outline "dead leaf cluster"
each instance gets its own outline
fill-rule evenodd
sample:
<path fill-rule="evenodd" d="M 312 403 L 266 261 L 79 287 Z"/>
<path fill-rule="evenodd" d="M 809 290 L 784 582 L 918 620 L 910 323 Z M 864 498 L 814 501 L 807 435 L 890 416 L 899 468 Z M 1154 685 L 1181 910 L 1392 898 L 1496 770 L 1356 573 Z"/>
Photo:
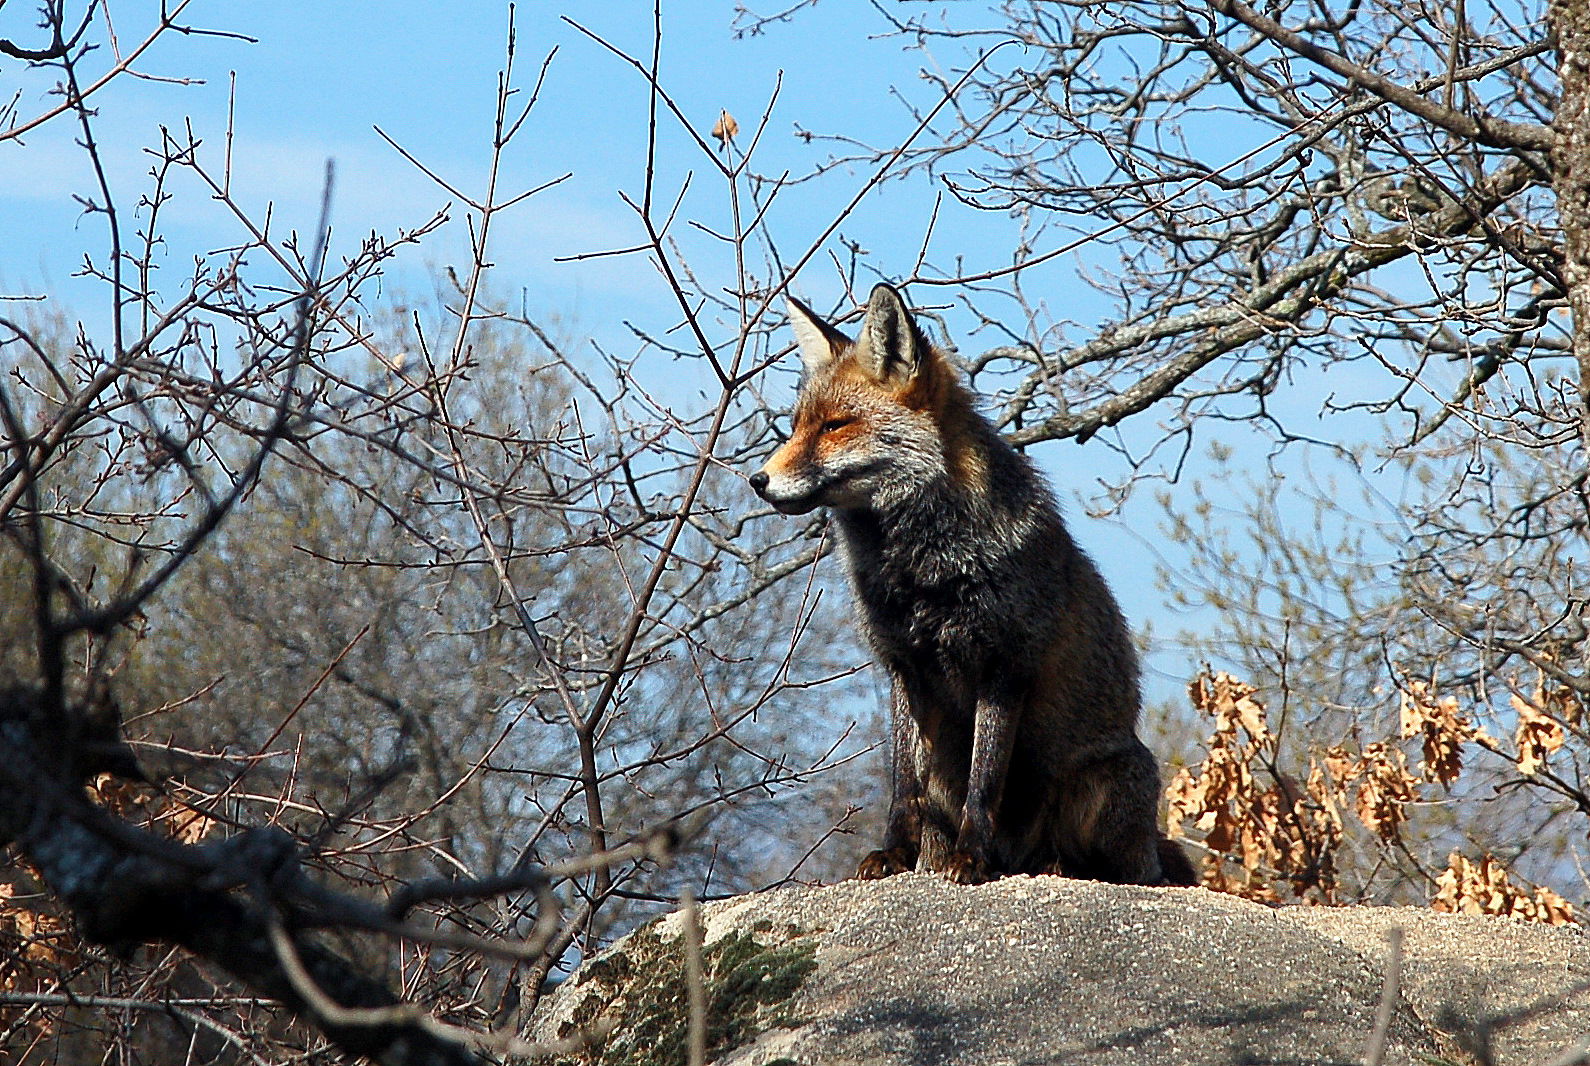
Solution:
<path fill-rule="evenodd" d="M 1462 774 L 1462 747 L 1476 738 L 1476 730 L 1460 711 L 1457 699 L 1450 695 L 1438 698 L 1433 694 L 1429 682 L 1417 679 L 1409 679 L 1399 687 L 1400 701 L 1400 733 L 1403 738 L 1417 737 L 1421 738 L 1424 780 L 1449 785 Z"/>
<path fill-rule="evenodd" d="M 1536 886 L 1532 891 L 1514 881 L 1505 867 L 1491 854 L 1482 855 L 1476 864 L 1455 850 L 1449 857 L 1448 866 L 1437 878 L 1438 891 L 1431 904 L 1433 910 L 1444 913 L 1503 916 L 1554 925 L 1576 924 L 1577 919 L 1573 905 L 1547 886 Z"/>
<path fill-rule="evenodd" d="M 1550 692 L 1543 688 L 1536 690 L 1532 699 L 1526 699 L 1516 693 L 1511 696 L 1510 703 L 1517 717 L 1515 740 L 1519 773 L 1533 777 L 1545 766 L 1549 755 L 1563 748 L 1566 737 L 1562 719 L 1576 720 L 1579 709 L 1578 702 L 1567 689 L 1561 689 Z"/>
<path fill-rule="evenodd" d="M 121 779 L 109 774 L 100 774 L 89 783 L 89 794 L 94 801 L 119 816 L 143 827 L 163 833 L 179 843 L 190 845 L 201 843 L 223 824 L 161 792 L 143 785 Z"/>
<path fill-rule="evenodd" d="M 1255 687 L 1228 674 L 1206 669 L 1188 687 L 1193 708 L 1213 724 L 1201 763 L 1179 770 L 1167 789 L 1169 825 L 1174 836 L 1191 830 L 1208 852 L 1201 878 L 1205 887 L 1259 901 L 1280 902 L 1282 885 L 1296 898 L 1323 905 L 1344 902 L 1337 866 L 1346 833 L 1344 811 L 1383 849 L 1405 851 L 1409 812 L 1432 785 L 1448 791 L 1463 773 L 1466 747 L 1476 744 L 1509 760 L 1524 778 L 1542 771 L 1550 754 L 1564 747 L 1567 728 L 1579 722 L 1581 708 L 1570 691 L 1539 686 L 1529 699 L 1513 695 L 1516 747 L 1509 751 L 1478 727 L 1453 695 L 1440 696 L 1430 682 L 1399 678 L 1400 718 L 1397 737 L 1308 751 L 1303 784 L 1281 768 L 1281 740 Z M 1431 906 L 1438 911 L 1508 916 L 1558 925 L 1576 922 L 1574 906 L 1549 888 L 1524 886 L 1496 856 L 1486 853 L 1475 862 L 1453 851 L 1445 871 L 1434 879 Z M 1419 740 L 1419 765 L 1412 767 L 1403 741 Z"/>
<path fill-rule="evenodd" d="M 1204 671 L 1190 685 L 1189 694 L 1195 708 L 1214 721 L 1214 730 L 1206 742 L 1206 756 L 1198 766 L 1181 768 L 1168 787 L 1169 821 L 1175 834 L 1188 822 L 1214 855 L 1204 863 L 1203 883 L 1213 889 L 1259 901 L 1278 902 L 1277 882 L 1289 882 L 1296 897 L 1315 892 L 1323 903 L 1335 901 L 1335 856 L 1342 834 L 1340 791 L 1327 768 L 1312 761 L 1305 786 L 1275 770 L 1278 739 L 1269 726 L 1265 705 L 1255 697 L 1256 688 L 1223 672 Z"/>

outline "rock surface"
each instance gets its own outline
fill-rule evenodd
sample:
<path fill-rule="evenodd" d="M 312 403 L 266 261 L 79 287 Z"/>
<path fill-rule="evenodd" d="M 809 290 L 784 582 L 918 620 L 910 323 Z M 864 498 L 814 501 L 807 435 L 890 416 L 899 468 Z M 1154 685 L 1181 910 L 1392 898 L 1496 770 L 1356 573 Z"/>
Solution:
<path fill-rule="evenodd" d="M 1590 942 L 1580 931 L 1410 909 L 1266 907 L 1198 889 L 1147 889 L 1045 877 L 1014 877 L 970 888 L 924 875 L 902 875 L 881 881 L 784 890 L 723 901 L 703 907 L 709 998 L 709 1060 L 727 1066 L 950 1064 L 1361 1064 L 1386 982 L 1387 929 L 1403 928 L 1405 954 L 1384 1063 L 1567 1066 L 1590 1036 Z M 668 1065 L 685 1062 L 682 918 L 673 914 L 625 939 L 557 990 L 537 1022 L 540 1040 L 608 1028 L 606 1039 L 569 1061 Z"/>

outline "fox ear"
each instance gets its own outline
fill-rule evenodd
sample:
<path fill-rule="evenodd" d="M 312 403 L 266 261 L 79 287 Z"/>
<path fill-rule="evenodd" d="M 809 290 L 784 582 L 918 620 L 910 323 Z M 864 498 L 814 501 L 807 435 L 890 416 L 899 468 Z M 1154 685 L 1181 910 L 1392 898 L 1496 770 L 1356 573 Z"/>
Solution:
<path fill-rule="evenodd" d="M 863 368 L 881 384 L 904 385 L 914 377 L 931 346 L 910 314 L 897 290 L 886 284 L 877 284 L 872 291 L 862 327 L 862 335 L 857 357 Z"/>
<path fill-rule="evenodd" d="M 796 337 L 804 368 L 808 374 L 818 372 L 833 362 L 839 353 L 852 344 L 851 339 L 824 321 L 813 311 L 793 296 L 786 296 L 787 308 L 791 326 Z"/>

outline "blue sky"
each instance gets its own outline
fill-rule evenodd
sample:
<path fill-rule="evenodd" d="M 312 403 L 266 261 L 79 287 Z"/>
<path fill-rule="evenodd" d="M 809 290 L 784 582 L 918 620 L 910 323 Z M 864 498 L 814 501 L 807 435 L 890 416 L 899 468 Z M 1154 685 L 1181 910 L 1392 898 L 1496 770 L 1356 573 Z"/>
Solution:
<path fill-rule="evenodd" d="M 269 203 L 277 233 L 314 226 L 324 163 L 336 161 L 335 253 L 371 232 L 420 225 L 451 199 L 378 137 L 377 125 L 430 167 L 472 194 L 482 189 L 508 12 L 498 3 L 367 2 L 248 4 L 192 1 L 184 19 L 194 25 L 257 39 L 169 34 L 134 67 L 146 78 L 120 78 L 93 100 L 111 188 L 124 207 L 148 188 L 149 145 L 190 123 L 215 168 L 223 157 L 233 71 L 236 85 L 232 189 L 239 202 L 258 217 Z M 619 354 L 635 350 L 624 319 L 666 324 L 674 301 L 643 255 L 559 263 L 557 257 L 634 244 L 642 233 L 619 194 L 639 195 L 643 174 L 647 88 L 639 74 L 565 22 L 564 14 L 635 55 L 650 53 L 651 5 L 532 2 L 517 6 L 517 82 L 528 90 L 544 57 L 556 48 L 539 104 L 507 157 L 502 187 L 511 193 L 571 172 L 572 179 L 529 200 L 499 223 L 493 246 L 498 291 L 524 292 L 530 307 Z M 876 144 L 896 144 L 915 125 L 895 93 L 928 107 L 935 95 L 917 74 L 925 57 L 890 37 L 868 4 L 822 2 L 759 36 L 736 40 L 732 2 L 665 4 L 662 79 L 698 132 L 705 135 L 722 107 L 740 119 L 743 143 L 778 87 L 758 170 L 807 172 L 831 150 L 795 136 L 796 127 L 843 134 Z M 98 256 L 105 245 L 101 220 L 85 216 L 73 195 L 98 196 L 73 120 L 64 115 L 20 140 L 0 141 L 0 295 L 41 295 L 92 326 L 102 313 L 103 291 L 71 277 L 86 250 Z M 1079 539 L 1097 556 L 1135 623 L 1155 617 L 1159 633 L 1169 635 L 1185 621 L 1168 615 L 1142 545 L 1154 538 L 1157 513 L 1145 494 L 1124 513 L 1134 532 L 1083 517 L 1082 494 L 1120 466 L 1108 449 L 1065 444 L 1041 446 L 1036 457 L 1053 473 Z M 839 233 L 905 271 L 917 252 L 935 194 L 923 181 L 875 191 Z M 166 209 L 165 268 L 178 283 L 194 256 L 238 242 L 242 232 L 227 212 L 190 185 Z M 802 250 L 862 185 L 865 173 L 843 169 L 786 193 L 768 220 L 785 252 Z M 934 238 L 934 258 L 978 269 L 1006 264 L 1018 228 L 1011 218 L 948 206 Z M 728 198 L 688 136 L 666 124 L 660 142 L 660 192 L 671 196 L 691 171 L 696 177 L 684 214 L 719 227 L 725 223 Z M 431 268 L 467 261 L 463 213 L 455 203 L 450 226 L 393 265 L 391 286 L 420 285 Z M 1062 261 L 1024 283 L 1085 329 L 1105 311 Z M 16 92 L 22 119 L 51 105 L 55 72 L 32 73 L 9 59 L 0 68 L 0 100 Z M 731 264 L 717 243 L 681 225 L 677 231 L 698 271 L 722 285 L 732 284 Z M 819 260 L 803 276 L 798 288 L 821 307 L 839 298 L 839 284 Z M 1195 664 L 1160 656 L 1149 689 L 1173 697 Z M 113 8 L 122 47 L 142 37 L 155 4 Z M 27 42 L 34 14 L 18 1 L 0 9 L 0 36 Z M 983 346 L 952 310 L 946 320 L 966 352 Z M 944 69 L 964 65 L 965 56 L 933 57 Z"/>
<path fill-rule="evenodd" d="M 135 67 L 149 76 L 202 80 L 195 85 L 123 78 L 94 98 L 113 191 L 129 203 L 143 188 L 160 127 L 191 125 L 217 163 L 223 152 L 231 71 L 237 73 L 233 192 L 253 212 L 271 202 L 280 223 L 309 227 L 315 218 L 324 159 L 334 159 L 339 173 L 333 220 L 343 239 L 420 223 L 450 198 L 398 156 L 373 130 L 377 126 L 461 188 L 478 193 L 484 181 L 497 72 L 503 59 L 506 8 L 497 4 L 364 3 L 237 5 L 197 1 L 187 10 L 193 24 L 258 38 L 253 44 L 227 38 L 169 35 Z M 655 300 L 663 295 L 642 257 L 557 265 L 553 257 L 634 242 L 640 231 L 617 193 L 639 193 L 644 155 L 646 87 L 641 77 L 560 19 L 564 13 L 626 50 L 645 56 L 651 45 L 650 5 L 530 3 L 518 6 L 518 82 L 528 89 L 545 54 L 557 48 L 539 106 L 507 159 L 505 186 L 527 188 L 568 171 L 575 177 L 504 219 L 497 246 L 498 283 L 547 299 L 587 325 L 610 312 L 608 301 Z M 722 107 L 751 124 L 782 80 L 779 103 L 763 151 L 763 169 L 807 169 L 827 153 L 791 136 L 793 123 L 887 141 L 911 125 L 887 88 L 915 81 L 916 59 L 894 42 L 865 41 L 840 5 L 822 5 L 763 36 L 735 40 L 731 3 L 670 4 L 664 15 L 663 80 L 704 134 Z M 71 193 L 92 194 L 94 184 L 68 115 L 16 142 L 0 144 L 0 218 L 8 235 L 0 252 L 0 285 L 13 294 L 37 286 L 61 294 L 93 234 Z M 172 262 L 237 236 L 223 212 L 195 197 L 179 197 L 167 214 Z M 55 72 L 28 73 L 9 60 L 0 79 L 23 92 L 22 116 L 48 105 Z M 661 157 L 664 190 L 701 165 L 678 130 L 665 128 Z M 464 234 L 456 225 L 403 266 L 413 268 L 463 254 Z M 921 220 L 877 215 L 852 227 L 861 240 L 920 230 Z M 26 40 L 25 9 L 11 4 L 0 15 L 0 34 Z M 842 178 L 817 196 L 791 195 L 820 210 L 848 191 Z M 804 238 L 798 213 L 779 237 L 790 246 Z M 131 11 L 117 13 L 123 42 L 141 36 L 142 25 L 123 25 Z"/>

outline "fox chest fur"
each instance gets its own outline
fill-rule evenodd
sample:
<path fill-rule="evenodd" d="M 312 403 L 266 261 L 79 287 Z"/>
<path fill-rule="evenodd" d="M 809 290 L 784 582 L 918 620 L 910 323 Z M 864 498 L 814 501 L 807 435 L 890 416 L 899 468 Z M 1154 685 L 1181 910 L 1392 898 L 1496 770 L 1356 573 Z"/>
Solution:
<path fill-rule="evenodd" d="M 997 497 L 978 498 L 963 487 L 946 484 L 928 487 L 890 512 L 844 511 L 835 515 L 866 636 L 879 659 L 922 673 L 935 673 L 958 686 L 975 686 L 991 675 L 1022 669 L 1053 632 L 1056 613 L 1064 609 L 1065 588 L 1056 578 L 1048 546 L 1063 527 L 1040 507 L 1003 506 Z"/>

